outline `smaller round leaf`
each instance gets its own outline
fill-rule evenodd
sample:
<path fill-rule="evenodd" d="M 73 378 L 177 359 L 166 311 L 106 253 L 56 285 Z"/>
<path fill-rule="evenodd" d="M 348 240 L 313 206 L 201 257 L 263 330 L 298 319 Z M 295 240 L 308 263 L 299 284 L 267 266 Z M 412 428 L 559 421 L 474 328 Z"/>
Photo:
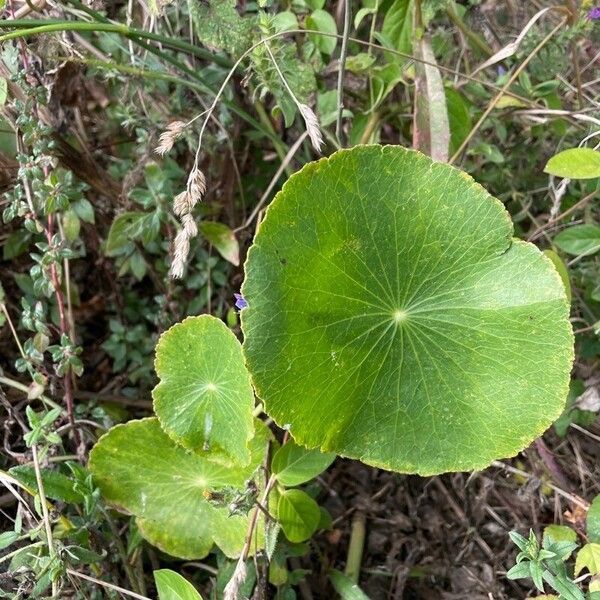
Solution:
<path fill-rule="evenodd" d="M 186 318 L 164 333 L 157 344 L 155 366 L 160 382 L 153 391 L 154 408 L 164 430 L 176 443 L 199 453 L 211 451 L 211 455 L 219 452 L 240 465 L 249 463 L 248 442 L 253 436 L 253 421 L 252 412 L 254 401 L 253 392 L 245 366 L 239 342 L 223 322 L 209 315 Z"/>
<path fill-rule="evenodd" d="M 256 421 L 257 433 L 250 443 L 251 461 L 247 467 L 227 466 L 186 450 L 172 441 L 161 428 L 157 418 L 148 418 L 115 426 L 98 441 L 90 453 L 89 468 L 95 481 L 107 503 L 127 513 L 135 515 L 142 535 L 151 543 L 167 553 L 185 559 L 204 558 L 215 544 L 229 557 L 237 557 L 243 545 L 248 525 L 248 516 L 230 515 L 228 508 L 212 504 L 209 500 L 213 492 L 229 488 L 242 489 L 246 481 L 254 476 L 256 469 L 262 464 L 270 435 L 269 430 L 260 422 Z"/>

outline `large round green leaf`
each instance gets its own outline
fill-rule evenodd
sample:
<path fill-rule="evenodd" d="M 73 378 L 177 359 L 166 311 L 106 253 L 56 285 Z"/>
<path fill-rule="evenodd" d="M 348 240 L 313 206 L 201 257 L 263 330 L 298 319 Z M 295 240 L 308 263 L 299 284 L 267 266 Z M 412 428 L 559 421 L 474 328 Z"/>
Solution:
<path fill-rule="evenodd" d="M 572 337 L 564 288 L 552 264 L 533 245 L 512 239 L 513 229 L 506 209 L 463 172 L 401 147 L 360 146 L 310 164 L 290 178 L 269 209 L 247 258 L 243 294 L 249 305 L 242 313 L 245 357 L 257 391 L 271 417 L 289 429 L 297 442 L 394 470 L 427 474 L 484 467 L 496 458 L 516 454 L 562 413 L 572 360 Z"/>
<path fill-rule="evenodd" d="M 216 506 L 206 499 L 211 493 L 230 487 L 243 489 L 246 479 L 250 479 L 264 459 L 267 443 L 270 435 L 266 427 L 257 422 L 257 434 L 250 443 L 251 461 L 247 467 L 230 467 L 191 452 L 176 444 L 162 431 L 157 418 L 149 418 L 115 426 L 100 439 L 91 452 L 89 466 L 95 481 L 108 503 L 137 517 L 141 532 L 150 542 L 171 555 L 188 559 L 205 557 L 215 543 L 227 556 L 236 557 L 242 548 L 248 524 L 248 518 L 244 516 L 230 516 L 227 507 Z"/>
<path fill-rule="evenodd" d="M 176 442 L 197 452 L 223 453 L 237 464 L 247 464 L 250 458 L 247 445 L 253 434 L 253 416 L 254 397 L 239 342 L 222 321 L 208 314 L 196 317 L 190 317 L 172 327 L 162 335 L 156 348 L 155 368 L 161 381 L 153 390 L 154 408 L 164 430 Z"/>

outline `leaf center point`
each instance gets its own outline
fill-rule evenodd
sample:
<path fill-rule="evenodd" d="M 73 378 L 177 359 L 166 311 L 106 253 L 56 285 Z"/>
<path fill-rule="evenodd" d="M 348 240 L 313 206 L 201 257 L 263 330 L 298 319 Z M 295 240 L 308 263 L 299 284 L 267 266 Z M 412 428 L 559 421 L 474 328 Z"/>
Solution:
<path fill-rule="evenodd" d="M 408 314 L 406 310 L 398 309 L 393 312 L 392 317 L 396 324 L 400 324 L 408 318 Z"/>

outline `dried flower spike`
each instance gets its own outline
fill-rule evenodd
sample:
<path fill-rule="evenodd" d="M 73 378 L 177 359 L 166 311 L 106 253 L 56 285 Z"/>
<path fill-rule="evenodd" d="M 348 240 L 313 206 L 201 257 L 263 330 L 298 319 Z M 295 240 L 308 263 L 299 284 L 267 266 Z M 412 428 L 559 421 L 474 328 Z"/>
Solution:
<path fill-rule="evenodd" d="M 174 247 L 174 255 L 171 267 L 171 276 L 174 278 L 182 278 L 189 252 L 190 244 L 190 240 L 198 234 L 198 229 L 192 213 L 194 207 L 199 200 L 201 200 L 206 191 L 206 180 L 204 175 L 196 164 L 189 174 L 187 182 L 186 189 L 177 195 L 173 201 L 173 210 L 175 215 L 179 217 L 182 227 L 175 238 Z"/>
<path fill-rule="evenodd" d="M 322 136 L 317 117 L 312 109 L 307 105 L 300 103 L 299 102 L 298 107 L 302 116 L 304 119 L 307 131 L 312 144 L 316 151 L 320 152 L 323 142 Z"/>
<path fill-rule="evenodd" d="M 166 130 L 159 136 L 159 144 L 155 149 L 156 153 L 162 156 L 171 150 L 175 141 L 181 134 L 186 127 L 186 123 L 179 121 L 174 121 L 167 125 Z"/>
<path fill-rule="evenodd" d="M 197 167 L 194 167 L 190 173 L 187 183 L 187 188 L 190 196 L 191 208 L 202 198 L 206 191 L 206 182 L 205 177 L 201 170 Z"/>

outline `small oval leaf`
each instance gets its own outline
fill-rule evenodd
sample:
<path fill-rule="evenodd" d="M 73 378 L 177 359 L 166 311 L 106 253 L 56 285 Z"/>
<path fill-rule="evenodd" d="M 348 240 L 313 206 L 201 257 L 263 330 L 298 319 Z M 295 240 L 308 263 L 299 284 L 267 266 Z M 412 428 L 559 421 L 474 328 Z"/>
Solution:
<path fill-rule="evenodd" d="M 277 516 L 283 531 L 288 540 L 295 543 L 302 542 L 310 538 L 317 528 L 320 520 L 321 514 L 318 504 L 306 493 L 297 489 L 286 490 L 281 493 L 277 507 Z"/>
<path fill-rule="evenodd" d="M 561 152 L 551 158 L 546 165 L 544 172 L 559 177 L 573 179 L 588 179 L 600 177 L 600 152 L 589 148 L 573 148 Z"/>
<path fill-rule="evenodd" d="M 154 578 L 158 594 L 159 600 L 202 600 L 202 597 L 188 580 L 176 572 L 168 569 L 161 569 L 154 571 Z"/>
<path fill-rule="evenodd" d="M 558 248 L 569 254 L 576 256 L 584 254 L 589 255 L 593 254 L 600 250 L 600 226 L 593 224 L 582 224 L 570 227 L 562 231 L 554 238 L 554 242 Z"/>
<path fill-rule="evenodd" d="M 199 230 L 208 242 L 214 246 L 223 258 L 235 266 L 239 266 L 239 245 L 234 233 L 231 229 L 222 223 L 206 221 L 202 221 L 199 226 Z"/>
<path fill-rule="evenodd" d="M 317 476 L 329 467 L 336 457 L 335 453 L 321 453 L 320 450 L 303 448 L 292 442 L 288 442 L 279 449 L 275 454 L 273 458 L 271 468 L 280 483 L 287 487 L 297 486 L 310 480 Z"/>

